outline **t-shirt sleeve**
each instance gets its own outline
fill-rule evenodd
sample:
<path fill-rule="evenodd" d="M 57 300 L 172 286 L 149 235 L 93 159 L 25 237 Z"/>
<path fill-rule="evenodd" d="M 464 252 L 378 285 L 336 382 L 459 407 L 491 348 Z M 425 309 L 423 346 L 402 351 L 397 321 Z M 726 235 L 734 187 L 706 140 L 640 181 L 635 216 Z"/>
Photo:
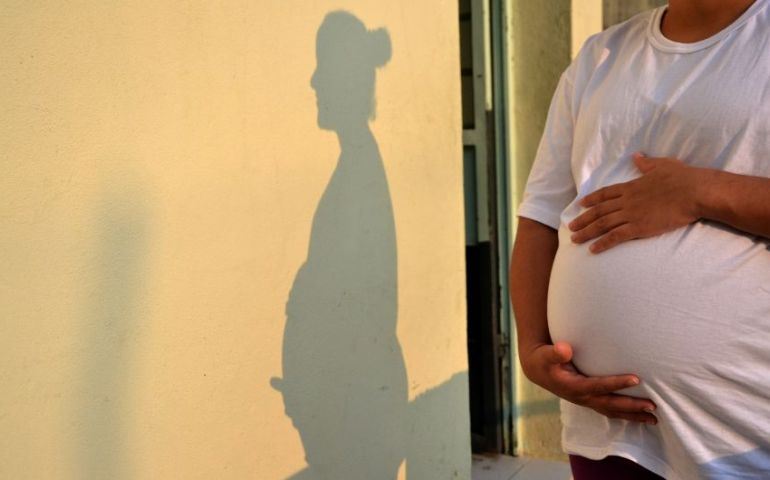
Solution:
<path fill-rule="evenodd" d="M 522 202 L 517 211 L 517 215 L 537 221 L 555 229 L 559 229 L 561 212 L 578 196 L 571 168 L 571 154 L 573 139 L 573 88 L 572 72 L 574 65 L 571 65 L 561 76 L 551 102 L 545 126 L 525 188 Z"/>

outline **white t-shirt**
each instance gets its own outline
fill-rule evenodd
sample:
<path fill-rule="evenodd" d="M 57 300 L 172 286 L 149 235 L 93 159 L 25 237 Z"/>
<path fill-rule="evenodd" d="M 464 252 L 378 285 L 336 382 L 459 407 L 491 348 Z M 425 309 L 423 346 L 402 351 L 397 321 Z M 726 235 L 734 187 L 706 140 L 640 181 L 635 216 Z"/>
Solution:
<path fill-rule="evenodd" d="M 659 26 L 664 7 L 639 15 L 590 38 L 560 80 L 551 105 L 546 127 L 518 214 L 558 229 L 559 243 L 549 286 L 548 317 L 552 338 L 573 344 L 575 365 L 587 375 L 638 374 L 642 385 L 618 392 L 654 400 L 659 425 L 653 426 L 607 418 L 591 410 L 562 400 L 563 444 L 565 451 L 597 460 L 612 454 L 625 457 L 668 479 L 770 479 L 770 241 L 714 222 L 701 221 L 657 237 L 627 242 L 600 254 L 589 253 L 588 244 L 573 245 L 566 224 L 582 212 L 578 200 L 601 187 L 630 180 L 640 175 L 630 158 L 634 152 L 679 158 L 687 164 L 770 178 L 770 0 L 757 0 L 739 19 L 716 35 L 694 44 L 677 43 L 663 37 Z"/>

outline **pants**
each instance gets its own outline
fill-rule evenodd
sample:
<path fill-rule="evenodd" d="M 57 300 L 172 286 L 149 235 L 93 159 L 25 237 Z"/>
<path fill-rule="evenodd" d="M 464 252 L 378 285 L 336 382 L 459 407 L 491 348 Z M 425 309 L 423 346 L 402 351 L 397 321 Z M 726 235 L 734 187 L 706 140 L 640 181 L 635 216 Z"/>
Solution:
<path fill-rule="evenodd" d="M 592 460 L 581 456 L 573 455 L 569 455 L 569 458 L 574 480 L 607 480 L 612 479 L 635 480 L 661 480 L 662 478 L 630 460 L 617 456 L 609 456 L 600 460 Z"/>

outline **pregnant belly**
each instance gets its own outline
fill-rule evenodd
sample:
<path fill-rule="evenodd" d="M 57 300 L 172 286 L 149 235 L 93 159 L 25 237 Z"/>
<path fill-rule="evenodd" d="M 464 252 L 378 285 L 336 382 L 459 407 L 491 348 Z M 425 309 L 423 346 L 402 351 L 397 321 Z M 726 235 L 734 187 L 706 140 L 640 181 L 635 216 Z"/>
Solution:
<path fill-rule="evenodd" d="M 588 244 L 576 245 L 569 240 L 569 232 L 563 225 L 559 232 L 560 245 L 554 262 L 548 294 L 548 320 L 552 339 L 567 341 L 573 346 L 575 366 L 587 375 L 638 374 L 646 388 L 659 392 L 686 384 L 696 384 L 738 374 L 732 371 L 738 361 L 744 373 L 746 364 L 756 365 L 765 373 L 770 366 L 770 253 L 767 242 L 716 225 L 700 223 L 654 238 L 627 242 L 598 255 L 588 252 Z M 736 378 L 736 382 L 752 382 L 751 378 Z"/>

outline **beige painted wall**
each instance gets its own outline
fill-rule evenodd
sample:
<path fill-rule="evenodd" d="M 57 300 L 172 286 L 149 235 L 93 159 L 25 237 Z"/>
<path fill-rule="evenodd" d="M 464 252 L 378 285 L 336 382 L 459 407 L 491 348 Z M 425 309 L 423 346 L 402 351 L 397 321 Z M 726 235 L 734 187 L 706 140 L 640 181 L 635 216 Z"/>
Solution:
<path fill-rule="evenodd" d="M 603 5 L 602 0 L 571 0 L 571 57 L 575 58 L 583 44 L 587 38 L 603 29 Z"/>
<path fill-rule="evenodd" d="M 1 193 L 0 350 L 0 478 L 28 479 L 144 478 L 225 479 L 396 478 L 430 479 L 469 478 L 470 460 L 467 394 L 457 2 L 450 0 L 260 1 L 162 1 L 5 2 L 0 9 L 0 108 Z M 333 15 L 322 38 L 316 36 L 327 13 L 340 8 L 353 16 Z M 376 70 L 376 120 L 366 122 Z M 357 29 L 356 20 L 375 32 L 365 35 Z"/>

